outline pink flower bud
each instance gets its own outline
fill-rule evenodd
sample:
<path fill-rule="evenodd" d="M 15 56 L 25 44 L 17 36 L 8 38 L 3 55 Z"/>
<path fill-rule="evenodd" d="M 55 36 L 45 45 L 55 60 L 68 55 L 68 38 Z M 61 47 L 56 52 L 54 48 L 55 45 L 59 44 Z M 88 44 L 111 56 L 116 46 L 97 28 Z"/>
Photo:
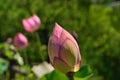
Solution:
<path fill-rule="evenodd" d="M 12 38 L 9 37 L 9 39 L 8 37 L 5 43 L 10 44 L 12 42 Z"/>
<path fill-rule="evenodd" d="M 56 23 L 52 34 L 49 40 L 48 47 L 48 53 L 50 60 L 51 64 L 53 65 L 55 69 L 60 71 L 64 73 L 71 72 L 75 72 L 79 70 L 81 63 L 81 58 L 79 48 L 77 43 L 70 33 L 69 33 L 59 25 Z"/>
<path fill-rule="evenodd" d="M 41 21 L 40 20 L 38 16 L 34 14 L 34 15 L 26 19 L 23 19 L 22 22 L 25 30 L 29 32 L 33 32 L 38 29 L 40 28 Z"/>
<path fill-rule="evenodd" d="M 28 45 L 28 41 L 26 37 L 21 33 L 19 31 L 19 34 L 18 32 L 14 38 L 14 42 L 15 46 L 17 46 L 19 48 L 23 48 L 27 46 Z"/>

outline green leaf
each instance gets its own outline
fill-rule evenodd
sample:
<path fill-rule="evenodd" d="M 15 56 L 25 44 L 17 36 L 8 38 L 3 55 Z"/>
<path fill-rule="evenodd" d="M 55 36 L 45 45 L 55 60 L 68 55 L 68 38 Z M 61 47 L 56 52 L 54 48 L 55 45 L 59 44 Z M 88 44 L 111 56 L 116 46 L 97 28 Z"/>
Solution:
<path fill-rule="evenodd" d="M 0 58 L 0 74 L 2 74 L 7 70 L 9 65 L 8 61 L 4 60 L 6 59 Z"/>
<path fill-rule="evenodd" d="M 93 74 L 89 67 L 86 65 L 82 65 L 79 71 L 75 73 L 75 77 L 84 78 L 92 76 Z"/>
<path fill-rule="evenodd" d="M 45 76 L 41 77 L 43 78 L 37 79 L 40 80 L 47 80 Z"/>
<path fill-rule="evenodd" d="M 11 59 L 13 58 L 13 53 L 14 52 L 10 51 L 10 45 L 8 44 L 4 44 L 5 56 L 6 56 Z"/>
<path fill-rule="evenodd" d="M 46 80 L 68 80 L 67 77 L 63 74 L 55 70 L 54 71 L 46 75 Z"/>
<path fill-rule="evenodd" d="M 6 56 L 11 59 L 13 58 L 13 54 L 10 50 L 6 50 L 5 53 Z"/>
<path fill-rule="evenodd" d="M 0 43 L 0 48 L 4 47 L 4 44 L 2 43 Z"/>

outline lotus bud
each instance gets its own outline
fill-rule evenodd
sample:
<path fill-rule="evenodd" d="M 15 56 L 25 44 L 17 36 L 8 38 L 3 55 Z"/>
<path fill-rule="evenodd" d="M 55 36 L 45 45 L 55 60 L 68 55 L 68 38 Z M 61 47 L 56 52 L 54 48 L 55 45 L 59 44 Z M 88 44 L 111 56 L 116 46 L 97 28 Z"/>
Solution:
<path fill-rule="evenodd" d="M 14 42 L 15 46 L 19 48 L 23 48 L 27 46 L 28 45 L 28 41 L 26 37 L 21 33 L 19 31 L 19 34 L 18 32 L 14 38 Z"/>
<path fill-rule="evenodd" d="M 34 31 L 39 29 L 40 27 L 41 22 L 39 17 L 38 16 L 34 14 L 34 15 L 26 19 L 23 19 L 22 22 L 25 30 L 29 32 L 34 32 Z"/>
<path fill-rule="evenodd" d="M 71 34 L 69 33 L 59 25 L 56 23 L 55 22 L 55 27 L 54 27 L 52 35 L 50 37 L 48 45 L 48 53 L 50 60 L 51 63 L 55 69 L 63 73 L 74 72 L 78 71 L 81 65 L 81 58 L 79 48 L 77 43 Z"/>

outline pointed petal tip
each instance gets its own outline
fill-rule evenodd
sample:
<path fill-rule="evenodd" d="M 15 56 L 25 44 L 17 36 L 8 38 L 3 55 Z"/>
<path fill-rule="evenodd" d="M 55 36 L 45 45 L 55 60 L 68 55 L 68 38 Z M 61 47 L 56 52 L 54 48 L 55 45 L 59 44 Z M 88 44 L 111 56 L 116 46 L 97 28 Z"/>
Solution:
<path fill-rule="evenodd" d="M 54 30 L 62 28 L 56 21 L 55 23 Z"/>
<path fill-rule="evenodd" d="M 59 38 L 62 32 L 62 27 L 57 23 L 56 22 L 53 30 L 53 35 L 54 35 Z"/>
<path fill-rule="evenodd" d="M 59 25 L 56 21 L 55 24 L 55 25 Z"/>

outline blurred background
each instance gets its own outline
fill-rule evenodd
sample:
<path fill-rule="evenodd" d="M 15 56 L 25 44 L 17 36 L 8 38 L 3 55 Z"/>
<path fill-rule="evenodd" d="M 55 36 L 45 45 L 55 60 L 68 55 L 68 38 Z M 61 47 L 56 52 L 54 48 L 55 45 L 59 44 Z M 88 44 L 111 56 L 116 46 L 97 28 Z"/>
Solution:
<path fill-rule="evenodd" d="M 43 61 L 47 60 L 49 63 L 47 52 L 47 46 L 49 38 L 55 23 L 56 22 L 59 24 L 69 32 L 72 33 L 73 31 L 77 33 L 78 37 L 77 41 L 79 45 L 82 58 L 82 63 L 84 63 L 90 66 L 94 75 L 88 80 L 119 80 L 120 78 L 120 1 L 118 0 L 13 0 L 0 0 L 0 43 L 2 43 L 6 41 L 9 37 L 13 38 L 17 32 L 21 32 L 25 34 L 30 42 L 28 47 L 26 49 L 27 57 L 29 65 L 30 66 L 40 63 Z M 39 30 L 36 31 L 39 33 L 40 41 L 40 47 L 37 46 L 36 39 L 34 35 L 25 31 L 22 24 L 22 19 L 31 16 L 32 14 L 36 14 L 40 17 L 41 21 L 41 25 Z M 23 56 L 22 51 L 23 50 L 19 51 L 21 56 Z"/>

